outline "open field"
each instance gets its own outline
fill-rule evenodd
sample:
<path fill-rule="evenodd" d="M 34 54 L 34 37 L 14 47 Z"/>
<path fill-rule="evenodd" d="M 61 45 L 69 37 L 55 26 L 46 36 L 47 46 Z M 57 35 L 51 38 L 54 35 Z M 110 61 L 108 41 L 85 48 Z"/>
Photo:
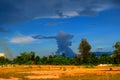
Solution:
<path fill-rule="evenodd" d="M 114 66 L 97 66 L 90 68 L 85 67 L 87 66 L 62 66 L 46 65 L 18 65 L 10 66 L 10 65 L 8 66 L 0 67 L 0 80 L 41 80 L 45 79 L 54 80 L 120 80 L 120 75 L 119 77 L 120 71 L 120 67 Z M 112 70 L 109 69 L 112 68 Z"/>

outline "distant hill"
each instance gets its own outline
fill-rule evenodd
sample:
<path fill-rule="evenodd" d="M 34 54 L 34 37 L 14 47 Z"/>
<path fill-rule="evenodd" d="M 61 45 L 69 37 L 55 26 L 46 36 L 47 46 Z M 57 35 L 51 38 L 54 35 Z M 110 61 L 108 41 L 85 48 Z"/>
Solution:
<path fill-rule="evenodd" d="M 97 55 L 95 56 L 101 56 L 103 54 L 113 55 L 111 54 L 114 52 L 91 52 Z"/>

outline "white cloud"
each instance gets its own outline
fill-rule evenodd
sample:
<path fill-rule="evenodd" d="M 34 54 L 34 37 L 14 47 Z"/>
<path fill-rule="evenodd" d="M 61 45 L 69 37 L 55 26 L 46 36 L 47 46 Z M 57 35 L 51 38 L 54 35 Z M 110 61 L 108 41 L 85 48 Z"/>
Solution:
<path fill-rule="evenodd" d="M 10 40 L 11 43 L 15 43 L 19 44 L 28 43 L 35 41 L 35 39 L 34 39 L 30 36 L 17 36 L 19 37 L 15 37 Z"/>

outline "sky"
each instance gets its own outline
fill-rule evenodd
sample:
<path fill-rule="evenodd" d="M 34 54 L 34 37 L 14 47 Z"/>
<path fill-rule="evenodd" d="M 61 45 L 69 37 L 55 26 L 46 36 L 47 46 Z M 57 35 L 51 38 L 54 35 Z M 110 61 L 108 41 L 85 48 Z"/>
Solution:
<path fill-rule="evenodd" d="M 73 35 L 73 38 L 71 39 L 72 43 L 73 44 L 69 47 L 76 53 L 78 53 L 78 47 L 82 38 L 86 38 L 92 48 L 91 51 L 112 51 L 114 50 L 113 45 L 118 41 L 120 41 L 120 21 L 120 0 L 0 0 L 0 52 L 6 53 L 6 54 L 10 52 L 15 56 L 20 55 L 21 52 L 28 52 L 32 51 L 36 52 L 37 55 L 42 56 L 46 56 L 56 52 L 58 47 L 55 39 L 35 39 L 31 37 L 35 35 L 50 36 L 56 36 L 60 31 Z"/>

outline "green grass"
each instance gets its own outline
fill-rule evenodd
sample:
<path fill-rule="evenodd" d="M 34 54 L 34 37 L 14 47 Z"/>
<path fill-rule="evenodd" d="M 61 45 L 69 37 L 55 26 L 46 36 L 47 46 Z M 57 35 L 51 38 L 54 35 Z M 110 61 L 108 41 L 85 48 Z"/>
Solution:
<path fill-rule="evenodd" d="M 92 65 L 89 65 L 85 66 L 85 68 L 94 68 L 94 66 Z"/>

